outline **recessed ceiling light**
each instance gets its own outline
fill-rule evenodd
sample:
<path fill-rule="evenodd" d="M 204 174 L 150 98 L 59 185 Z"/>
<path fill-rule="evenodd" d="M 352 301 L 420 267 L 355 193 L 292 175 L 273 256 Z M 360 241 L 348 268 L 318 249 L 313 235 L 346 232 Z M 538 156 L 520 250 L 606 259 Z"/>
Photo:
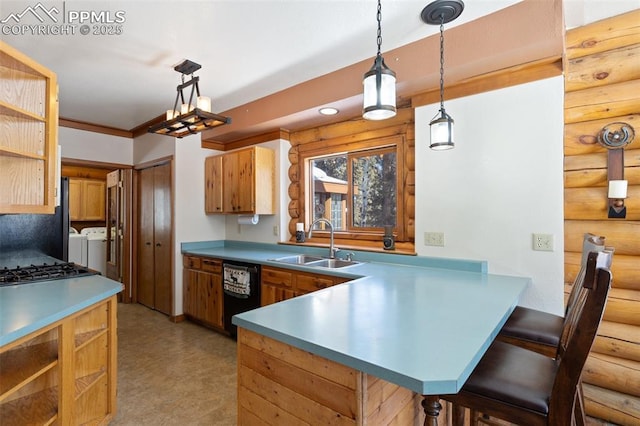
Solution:
<path fill-rule="evenodd" d="M 340 111 L 336 108 L 330 107 L 324 107 L 319 109 L 319 113 L 323 115 L 332 116 L 330 115 L 335 115 Z"/>

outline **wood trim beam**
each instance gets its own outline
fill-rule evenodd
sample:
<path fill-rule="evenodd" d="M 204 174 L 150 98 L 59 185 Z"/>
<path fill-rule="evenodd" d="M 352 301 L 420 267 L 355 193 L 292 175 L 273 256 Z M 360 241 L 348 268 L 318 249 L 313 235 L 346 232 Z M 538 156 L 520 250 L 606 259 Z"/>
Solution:
<path fill-rule="evenodd" d="M 153 125 L 157 124 L 161 122 L 165 119 L 165 115 L 160 115 L 148 121 L 141 124 L 130 130 L 134 139 L 148 133 L 148 128 Z"/>
<path fill-rule="evenodd" d="M 85 160 L 70 158 L 65 158 L 63 157 L 61 162 L 63 166 L 79 166 L 96 168 L 112 170 L 119 169 L 130 169 L 134 166 L 130 165 L 117 163 L 109 163 L 94 161 Z"/>
<path fill-rule="evenodd" d="M 129 138 L 133 138 L 133 134 L 131 131 L 100 125 L 59 117 L 59 126 L 97 133 L 99 133 L 114 136 Z"/>
<path fill-rule="evenodd" d="M 282 139 L 289 141 L 290 139 L 290 132 L 285 129 L 276 129 L 256 135 L 243 138 L 229 142 L 220 142 L 212 139 L 206 140 L 202 140 L 201 145 L 202 148 L 211 149 L 222 151 L 228 151 L 251 146 L 275 140 Z"/>
<path fill-rule="evenodd" d="M 446 86 L 444 94 L 445 99 L 453 99 L 472 95 L 517 85 L 552 77 L 558 76 L 562 74 L 562 59 L 559 55 L 519 65 L 472 77 L 450 86 Z M 439 102 L 440 98 L 439 87 L 425 92 L 414 95 L 411 100 L 413 109 L 414 108 Z"/>

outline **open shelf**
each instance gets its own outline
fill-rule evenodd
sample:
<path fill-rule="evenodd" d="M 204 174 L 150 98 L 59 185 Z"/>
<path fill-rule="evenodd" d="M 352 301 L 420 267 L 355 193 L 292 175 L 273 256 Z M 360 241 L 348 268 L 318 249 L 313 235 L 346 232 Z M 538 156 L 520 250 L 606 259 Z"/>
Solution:
<path fill-rule="evenodd" d="M 58 387 L 52 387 L 11 401 L 0 404 L 0 419 L 2 419 L 2 426 L 42 425 L 48 425 L 53 423 L 57 420 L 58 391 Z"/>
<path fill-rule="evenodd" d="M 0 115 L 6 115 L 18 118 L 35 120 L 45 122 L 46 118 L 38 114 L 33 113 L 29 111 L 1 100 L 0 101 Z"/>
<path fill-rule="evenodd" d="M 2 379 L 0 382 L 0 401 L 4 400 L 23 386 L 57 365 L 58 349 L 58 344 L 57 340 L 30 345 L 10 350 L 0 354 L 0 370 L 2 373 Z"/>
<path fill-rule="evenodd" d="M 105 329 L 99 329 L 77 334 L 75 336 L 75 346 L 76 350 L 79 350 L 85 346 L 89 344 L 94 340 L 100 337 L 100 335 L 106 333 L 108 329 L 104 328 Z"/>

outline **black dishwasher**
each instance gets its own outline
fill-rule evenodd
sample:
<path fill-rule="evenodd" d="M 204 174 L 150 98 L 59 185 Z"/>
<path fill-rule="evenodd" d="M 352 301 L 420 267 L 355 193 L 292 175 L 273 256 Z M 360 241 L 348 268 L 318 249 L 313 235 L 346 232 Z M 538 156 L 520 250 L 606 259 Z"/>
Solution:
<path fill-rule="evenodd" d="M 232 261 L 223 261 L 223 290 L 224 328 L 231 336 L 236 337 L 237 333 L 237 328 L 232 322 L 233 315 L 251 310 L 260 307 L 260 265 Z"/>

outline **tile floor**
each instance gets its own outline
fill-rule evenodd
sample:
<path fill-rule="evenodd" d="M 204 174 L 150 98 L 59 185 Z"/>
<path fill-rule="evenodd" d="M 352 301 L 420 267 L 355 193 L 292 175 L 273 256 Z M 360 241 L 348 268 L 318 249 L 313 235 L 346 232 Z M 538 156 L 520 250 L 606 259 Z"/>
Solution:
<path fill-rule="evenodd" d="M 152 425 L 218 425 L 223 426 L 236 424 L 236 344 L 232 339 L 215 332 L 189 322 L 173 323 L 164 315 L 138 304 L 118 304 L 118 404 L 117 415 L 110 425 L 133 425 L 137 426 Z"/>

